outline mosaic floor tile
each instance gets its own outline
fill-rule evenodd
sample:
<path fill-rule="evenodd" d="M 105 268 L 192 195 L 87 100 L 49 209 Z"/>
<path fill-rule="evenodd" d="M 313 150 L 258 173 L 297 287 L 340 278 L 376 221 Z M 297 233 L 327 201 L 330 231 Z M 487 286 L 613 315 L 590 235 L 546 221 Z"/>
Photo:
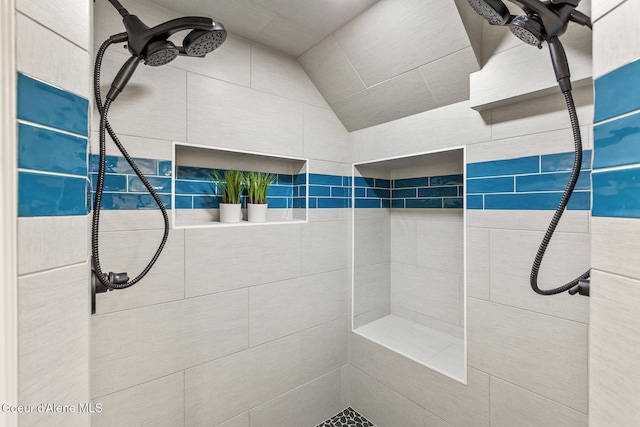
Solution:
<path fill-rule="evenodd" d="M 375 425 L 369 421 L 350 407 L 348 407 L 343 411 L 339 413 L 322 423 L 316 427 L 375 427 Z"/>

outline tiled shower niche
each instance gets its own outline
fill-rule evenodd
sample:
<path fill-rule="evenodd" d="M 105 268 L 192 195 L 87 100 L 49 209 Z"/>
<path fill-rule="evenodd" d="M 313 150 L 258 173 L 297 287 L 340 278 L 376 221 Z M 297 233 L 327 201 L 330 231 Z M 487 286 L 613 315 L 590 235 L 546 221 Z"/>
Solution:
<path fill-rule="evenodd" d="M 353 331 L 362 336 L 458 381 L 466 384 L 466 369 L 465 248 L 464 173 L 464 147 L 451 150 L 359 163 L 353 165 L 353 310 Z"/>
<path fill-rule="evenodd" d="M 173 228 L 227 227 L 295 223 L 306 222 L 309 203 L 307 194 L 308 170 L 308 163 L 306 159 L 180 143 L 174 142 L 172 181 Z M 276 178 L 267 191 L 267 223 L 250 223 L 246 221 L 246 191 L 242 197 L 243 221 L 236 223 L 219 223 L 219 205 L 222 200 L 221 196 L 211 181 L 212 173 L 217 170 L 222 176 L 225 170 L 232 169 L 244 171 L 265 172 L 274 174 Z"/>

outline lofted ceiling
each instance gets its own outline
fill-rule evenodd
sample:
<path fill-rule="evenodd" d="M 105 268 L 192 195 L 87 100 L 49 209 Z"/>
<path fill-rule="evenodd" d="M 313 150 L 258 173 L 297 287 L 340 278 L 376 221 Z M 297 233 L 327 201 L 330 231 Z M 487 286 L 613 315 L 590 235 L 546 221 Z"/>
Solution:
<path fill-rule="evenodd" d="M 469 74 L 480 69 L 481 55 L 482 20 L 469 6 L 465 0 L 148 0 L 184 15 L 208 16 L 223 23 L 228 31 L 256 42 L 276 49 L 296 58 L 347 130 L 353 131 L 469 99 Z"/>

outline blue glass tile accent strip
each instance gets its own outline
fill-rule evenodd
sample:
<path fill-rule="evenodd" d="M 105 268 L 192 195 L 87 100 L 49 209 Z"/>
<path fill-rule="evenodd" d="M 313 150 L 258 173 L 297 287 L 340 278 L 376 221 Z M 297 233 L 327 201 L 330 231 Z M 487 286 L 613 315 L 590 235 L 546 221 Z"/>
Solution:
<path fill-rule="evenodd" d="M 309 184 L 312 185 L 336 186 L 342 186 L 342 176 L 329 175 L 325 174 L 321 174 L 309 173 Z"/>
<path fill-rule="evenodd" d="M 105 161 L 105 173 L 128 174 L 136 174 L 124 157 L 116 156 L 106 156 Z M 158 171 L 158 160 L 141 158 L 134 158 L 133 160 L 144 175 L 157 175 Z M 90 160 L 91 172 L 99 172 L 99 155 L 92 154 Z"/>
<path fill-rule="evenodd" d="M 181 180 L 175 180 L 175 193 L 178 195 L 184 195 L 188 194 L 199 195 L 215 195 L 216 193 L 215 186 L 211 182 L 207 181 Z"/>
<path fill-rule="evenodd" d="M 146 177 L 149 183 L 158 194 L 164 194 L 171 193 L 171 179 L 163 177 Z M 147 192 L 146 188 L 138 176 L 128 176 L 128 191 L 132 193 Z"/>
<path fill-rule="evenodd" d="M 510 176 L 510 177 L 489 178 L 469 179 L 467 181 L 467 190 L 468 194 L 500 193 L 505 192 L 514 192 L 514 177 Z"/>
<path fill-rule="evenodd" d="M 550 192 L 546 193 L 522 193 L 500 194 L 486 194 L 484 197 L 484 209 L 493 210 L 555 210 L 562 196 L 562 192 Z M 567 208 L 570 210 L 590 210 L 590 192 L 586 191 L 575 191 L 572 196 Z"/>
<path fill-rule="evenodd" d="M 456 185 L 452 187 L 436 187 L 418 188 L 418 197 L 421 198 L 446 197 L 454 197 L 458 195 L 458 189 Z"/>
<path fill-rule="evenodd" d="M 18 73 L 17 78 L 17 118 L 23 120 L 40 124 L 84 136 L 88 136 L 88 100 L 48 84 Z"/>
<path fill-rule="evenodd" d="M 412 178 L 398 179 L 393 181 L 393 188 L 412 188 L 428 186 L 429 184 L 429 177 L 415 177 L 417 178 Z"/>
<path fill-rule="evenodd" d="M 20 123 L 18 127 L 18 168 L 77 175 L 87 177 L 87 149 L 88 143 L 87 139 L 43 128 L 28 125 Z"/>
<path fill-rule="evenodd" d="M 467 164 L 467 170 L 476 175 L 486 175 L 487 177 L 467 178 L 467 209 L 541 210 L 555 210 L 569 179 L 574 160 L 574 152 L 534 156 L 513 159 Z M 587 150 L 583 154 L 582 171 L 573 195 L 567 209 L 582 210 L 588 210 L 592 207 L 590 203 L 591 181 L 591 152 Z M 493 174 L 502 176 L 489 177 Z M 505 174 L 508 170 L 513 173 Z"/>
<path fill-rule="evenodd" d="M 529 156 L 531 157 L 526 157 L 504 160 L 488 161 L 484 162 L 472 163 L 467 165 L 467 178 L 485 177 L 511 175 L 538 173 L 539 171 L 539 156 Z"/>
<path fill-rule="evenodd" d="M 151 195 L 147 194 L 121 193 L 103 193 L 102 199 L 101 208 L 105 210 L 138 210 L 159 209 L 155 201 Z M 170 195 L 159 195 L 159 197 L 166 209 L 171 209 L 171 199 Z"/>
<path fill-rule="evenodd" d="M 103 191 L 112 192 L 127 192 L 127 176 L 123 175 L 119 175 L 105 174 L 104 184 Z M 93 172 L 90 176 L 91 176 L 92 188 L 96 188 L 97 184 L 98 174 Z"/>
<path fill-rule="evenodd" d="M 613 217 L 640 218 L 640 167 L 635 168 L 614 170 L 599 172 L 593 174 L 593 208 L 592 215 L 602 217 Z"/>
<path fill-rule="evenodd" d="M 572 171 L 575 158 L 575 152 L 566 152 L 568 153 L 563 153 L 547 155 L 541 155 L 541 172 Z M 589 170 L 591 167 L 592 150 L 583 150 L 583 157 L 581 166 L 581 170 Z"/>
<path fill-rule="evenodd" d="M 86 215 L 88 211 L 87 200 L 87 190 L 88 182 L 86 177 L 72 177 L 59 175 L 24 172 L 18 172 L 18 216 L 23 217 L 48 216 L 63 216 Z"/>
<path fill-rule="evenodd" d="M 617 119 L 594 127 L 594 146 L 595 150 L 594 159 L 594 169 L 636 164 L 640 163 L 640 113 Z"/>
<path fill-rule="evenodd" d="M 634 61 L 619 68 L 596 79 L 594 83 L 595 93 L 595 115 L 594 122 L 599 122 L 613 117 L 640 109 L 640 97 L 636 95 L 640 92 L 640 59 Z"/>
<path fill-rule="evenodd" d="M 405 208 L 434 208 L 438 209 L 443 208 L 443 198 L 424 198 L 422 199 L 405 199 Z"/>
<path fill-rule="evenodd" d="M 434 186 L 458 186 L 463 185 L 463 177 L 460 173 L 455 175 L 437 176 L 433 176 L 429 178 L 429 185 L 433 187 Z"/>

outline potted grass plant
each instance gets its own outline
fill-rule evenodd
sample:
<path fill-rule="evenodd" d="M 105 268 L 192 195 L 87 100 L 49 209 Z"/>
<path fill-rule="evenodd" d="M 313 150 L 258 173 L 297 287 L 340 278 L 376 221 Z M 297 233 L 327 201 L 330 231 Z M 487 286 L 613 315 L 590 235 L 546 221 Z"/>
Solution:
<path fill-rule="evenodd" d="M 219 171 L 215 170 L 211 178 L 212 182 L 222 197 L 222 202 L 219 206 L 220 210 L 220 222 L 225 223 L 235 223 L 242 221 L 241 200 L 241 194 L 244 188 L 245 181 L 244 172 L 236 170 L 228 170 L 224 172 L 224 176 L 221 176 Z"/>
<path fill-rule="evenodd" d="M 267 206 L 267 193 L 269 186 L 273 183 L 276 178 L 275 174 L 260 172 L 247 172 L 245 175 L 245 179 L 248 195 L 248 222 L 266 222 Z"/>

